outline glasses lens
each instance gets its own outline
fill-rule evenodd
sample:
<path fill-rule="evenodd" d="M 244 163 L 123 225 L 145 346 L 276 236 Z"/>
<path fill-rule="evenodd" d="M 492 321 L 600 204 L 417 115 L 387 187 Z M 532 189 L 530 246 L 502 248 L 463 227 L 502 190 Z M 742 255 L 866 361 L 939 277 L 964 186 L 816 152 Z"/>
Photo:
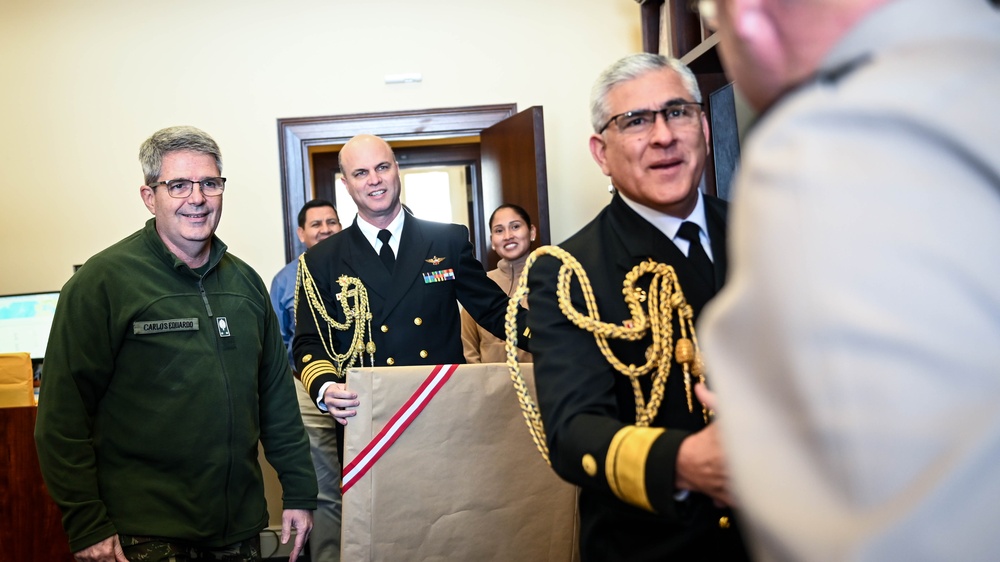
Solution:
<path fill-rule="evenodd" d="M 682 105 L 670 106 L 664 109 L 663 113 L 668 124 L 672 126 L 685 126 L 693 124 L 697 121 L 697 110 L 698 106 L 695 104 L 684 104 Z"/>
<path fill-rule="evenodd" d="M 615 122 L 620 132 L 627 133 L 641 133 L 647 131 L 654 123 L 656 116 L 656 111 L 643 110 L 645 111 L 634 111 L 623 114 L 616 117 Z"/>
<path fill-rule="evenodd" d="M 199 182 L 201 186 L 202 191 L 205 195 L 210 196 L 221 194 L 224 190 L 225 178 L 219 177 L 207 178 Z"/>
<path fill-rule="evenodd" d="M 171 197 L 180 198 L 184 198 L 191 194 L 193 187 L 193 182 L 186 180 L 173 180 L 166 183 L 168 193 Z"/>

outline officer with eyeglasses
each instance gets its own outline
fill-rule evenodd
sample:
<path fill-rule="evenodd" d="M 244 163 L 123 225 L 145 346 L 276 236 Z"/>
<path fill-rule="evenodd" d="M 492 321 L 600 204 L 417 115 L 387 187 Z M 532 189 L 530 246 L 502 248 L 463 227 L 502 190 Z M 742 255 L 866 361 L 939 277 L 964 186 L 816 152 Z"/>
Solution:
<path fill-rule="evenodd" d="M 172 127 L 156 132 L 141 145 L 140 160 L 145 178 L 139 194 L 153 216 L 142 229 L 90 258 L 63 287 L 50 336 L 35 433 L 40 465 L 49 492 L 63 511 L 63 523 L 77 561 L 124 562 L 128 560 L 261 560 L 259 534 L 269 523 L 258 453 L 258 442 L 278 474 L 283 492 L 282 543 L 297 532 L 290 559 L 294 561 L 308 538 L 317 501 L 317 484 L 280 329 L 262 279 L 214 234 L 221 218 L 224 184 L 220 149 L 209 135 L 192 127 Z"/>
<path fill-rule="evenodd" d="M 727 505 L 732 503 L 725 461 L 714 422 L 708 424 L 700 403 L 685 384 L 685 373 L 669 351 L 649 357 L 653 338 L 649 329 L 638 343 L 611 339 L 610 349 L 622 364 L 643 365 L 650 359 L 655 372 L 662 367 L 668 376 L 655 392 L 663 398 L 648 424 L 637 421 L 637 391 L 647 404 L 653 401 L 652 375 L 640 377 L 638 390 L 615 368 L 591 333 L 573 324 L 560 307 L 558 292 L 560 260 L 542 255 L 528 274 L 530 327 L 538 399 L 553 468 L 562 478 L 579 486 L 581 552 L 583 561 L 699 560 L 747 560 L 735 517 Z M 616 191 L 598 217 L 559 246 L 577 258 L 591 283 L 599 321 L 630 328 L 634 319 L 621 294 L 627 273 L 648 260 L 672 266 L 695 319 L 726 278 L 726 203 L 699 190 L 709 150 L 709 125 L 700 105 L 702 98 L 694 75 L 680 61 L 651 54 L 636 54 L 615 62 L 600 75 L 592 91 L 590 153 Z M 575 310 L 588 311 L 580 285 L 573 281 L 570 292 Z M 681 332 L 675 315 L 668 329 L 679 339 Z M 649 275 L 639 285 L 649 294 Z"/>

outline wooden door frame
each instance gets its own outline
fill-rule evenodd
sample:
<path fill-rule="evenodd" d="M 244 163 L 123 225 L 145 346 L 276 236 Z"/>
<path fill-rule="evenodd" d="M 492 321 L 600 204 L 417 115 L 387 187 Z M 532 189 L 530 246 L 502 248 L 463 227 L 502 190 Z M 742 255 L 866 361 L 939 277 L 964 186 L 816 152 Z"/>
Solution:
<path fill-rule="evenodd" d="M 478 136 L 482 130 L 517 113 L 516 103 L 450 108 L 353 114 L 332 116 L 278 119 L 279 154 L 280 158 L 282 203 L 285 226 L 285 259 L 289 262 L 305 249 L 296 235 L 298 210 L 311 198 L 311 160 L 309 154 L 310 147 L 345 143 L 359 133 L 370 133 L 387 140 L 435 140 Z"/>

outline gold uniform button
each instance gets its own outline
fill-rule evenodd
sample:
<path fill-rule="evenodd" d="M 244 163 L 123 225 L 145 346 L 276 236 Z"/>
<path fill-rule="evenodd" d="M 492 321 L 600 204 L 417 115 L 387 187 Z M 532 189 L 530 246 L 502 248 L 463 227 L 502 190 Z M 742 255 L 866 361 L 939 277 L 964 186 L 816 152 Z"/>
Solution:
<path fill-rule="evenodd" d="M 385 333 L 389 331 L 389 330 L 388 326 L 384 325 L 383 324 L 380 328 L 383 333 Z"/>
<path fill-rule="evenodd" d="M 730 521 L 728 517 L 726 516 L 722 516 L 719 520 L 719 527 L 722 529 L 726 529 L 730 528 Z"/>
<path fill-rule="evenodd" d="M 311 361 L 312 357 L 311 353 L 306 355 L 302 357 L 302 362 L 305 363 Z"/>
<path fill-rule="evenodd" d="M 595 459 L 591 454 L 586 454 L 582 459 L 582 465 L 584 470 L 587 475 L 592 477 L 596 476 L 598 467 Z"/>
<path fill-rule="evenodd" d="M 413 321 L 415 325 L 419 326 L 422 325 L 422 318 L 418 317 L 415 317 Z"/>
<path fill-rule="evenodd" d="M 428 352 L 425 350 L 421 350 L 419 353 L 420 357 L 423 358 L 427 358 L 428 356 Z"/>
<path fill-rule="evenodd" d="M 386 364 L 390 366 L 391 366 L 395 364 L 395 362 L 394 358 L 390 357 L 388 359 L 387 357 Z"/>

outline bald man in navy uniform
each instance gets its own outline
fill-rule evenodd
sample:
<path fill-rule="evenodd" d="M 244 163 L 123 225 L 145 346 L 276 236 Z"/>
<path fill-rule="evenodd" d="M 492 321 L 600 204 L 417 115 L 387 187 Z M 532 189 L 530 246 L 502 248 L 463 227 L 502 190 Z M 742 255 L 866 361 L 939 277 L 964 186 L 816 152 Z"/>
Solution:
<path fill-rule="evenodd" d="M 391 147 L 383 139 L 370 135 L 359 135 L 351 139 L 340 151 L 340 164 L 345 186 L 358 207 L 358 217 L 350 227 L 311 248 L 305 255 L 303 272 L 307 272 L 321 297 L 327 313 L 340 324 L 347 319 L 335 296 L 342 290 L 337 281 L 342 275 L 359 279 L 367 292 L 372 316 L 370 337 L 374 345 L 374 366 L 458 364 L 465 363 L 461 338 L 459 301 L 481 326 L 504 339 L 504 319 L 508 297 L 486 274 L 483 266 L 475 257 L 466 226 L 421 220 L 402 210 L 400 172 Z M 342 427 L 356 413 L 357 395 L 346 389 L 344 371 L 349 365 L 338 366 L 336 358 L 330 356 L 323 340 L 332 332 L 332 342 L 327 342 L 335 354 L 346 354 L 352 347 L 353 329 L 345 331 L 328 330 L 327 323 L 309 302 L 305 288 L 300 288 L 296 332 L 293 347 L 295 360 L 303 383 L 321 410 L 329 411 L 339 423 L 340 448 L 343 453 Z M 363 361 L 368 365 L 372 357 L 365 350 Z"/>

